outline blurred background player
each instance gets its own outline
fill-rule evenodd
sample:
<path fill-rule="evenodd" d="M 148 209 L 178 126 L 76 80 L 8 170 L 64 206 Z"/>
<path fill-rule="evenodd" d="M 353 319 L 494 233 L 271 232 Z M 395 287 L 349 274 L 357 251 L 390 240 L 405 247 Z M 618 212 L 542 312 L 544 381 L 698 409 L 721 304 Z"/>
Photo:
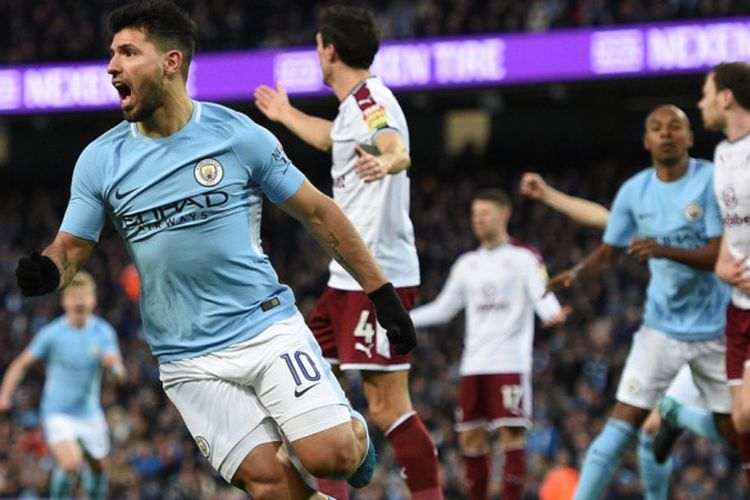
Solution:
<path fill-rule="evenodd" d="M 461 361 L 457 430 L 465 467 L 470 500 L 484 500 L 488 498 L 488 485 L 491 474 L 490 432 L 498 428 L 503 449 L 502 499 L 517 500 L 522 498 L 526 473 L 525 432 L 531 425 L 531 379 L 534 319 L 535 311 L 547 327 L 563 323 L 570 310 L 562 308 L 554 294 L 545 294 L 547 275 L 544 263 L 536 251 L 509 236 L 507 229 L 511 213 L 511 202 L 506 193 L 498 189 L 486 189 L 476 194 L 471 204 L 471 223 L 473 232 L 480 244 L 479 249 L 461 255 L 451 269 L 449 277 L 436 300 L 410 311 L 416 328 L 447 323 L 462 309 L 466 309 L 465 346 Z"/>
<path fill-rule="evenodd" d="M 722 360 L 724 356 L 723 326 L 728 291 L 712 271 L 715 262 L 722 230 L 713 189 L 713 169 L 709 162 L 690 158 L 687 153 L 694 139 L 686 115 L 677 106 L 665 105 L 652 110 L 645 122 L 644 146 L 651 154 L 653 166 L 633 176 L 621 186 L 615 198 L 602 242 L 596 250 L 572 269 L 552 278 L 548 285 L 550 290 L 562 289 L 578 279 L 596 276 L 615 264 L 623 249 L 637 260 L 648 261 L 651 276 L 642 326 L 635 334 L 617 392 L 617 402 L 608 422 L 587 451 L 576 493 L 577 500 L 598 498 L 618 466 L 624 451 L 683 365 L 689 364 L 696 384 L 706 400 L 706 405 L 716 416 L 716 426 L 729 442 L 736 442 L 730 418 L 731 402 L 726 384 L 726 374 Z M 655 494 L 665 498 L 667 483 L 663 491 Z"/>
<path fill-rule="evenodd" d="M 90 274 L 80 270 L 61 294 L 61 304 L 65 314 L 42 328 L 23 352 L 15 358 L 5 373 L 0 390 L 0 412 L 11 409 L 13 394 L 31 365 L 38 361 L 46 361 L 46 378 L 40 407 L 45 438 L 56 464 L 51 476 L 50 493 L 51 498 L 69 498 L 73 496 L 79 473 L 83 472 L 83 486 L 88 498 L 99 499 L 107 497 L 107 477 L 105 473 L 104 460 L 110 449 L 107 423 L 100 402 L 102 371 L 107 369 L 118 383 L 124 381 L 125 373 L 115 331 L 107 321 L 93 313 L 97 303 L 95 283 Z"/>
<path fill-rule="evenodd" d="M 684 365 L 668 388 L 665 396 L 642 424 L 637 453 L 638 465 L 646 499 L 664 498 L 667 493 L 667 487 L 673 466 L 671 455 L 672 447 L 685 429 L 723 445 L 728 445 L 716 428 L 713 413 L 705 408 L 705 401 L 695 384 L 689 366 Z M 571 196 L 552 187 L 537 173 L 527 172 L 522 175 L 519 190 L 523 195 L 540 202 L 564 214 L 576 222 L 583 225 L 604 231 L 609 217 L 609 210 L 597 203 L 582 198 Z"/>
<path fill-rule="evenodd" d="M 750 66 L 745 62 L 720 63 L 707 74 L 702 91 L 702 99 L 698 102 L 705 128 L 722 132 L 726 137 L 716 148 L 714 153 L 715 175 L 715 192 L 718 200 L 724 226 L 724 232 L 716 265 L 716 272 L 721 279 L 732 285 L 731 300 L 727 310 L 726 331 L 727 346 L 726 357 L 726 367 L 733 398 L 732 417 L 738 433 L 738 441 L 743 470 L 750 483 L 750 277 L 747 261 L 750 251 Z"/>
<path fill-rule="evenodd" d="M 281 123 L 306 142 L 322 151 L 332 151 L 333 197 L 353 222 L 408 309 L 413 306 L 420 278 L 413 229 L 409 214 L 410 181 L 406 171 L 411 163 L 409 152 L 409 132 L 405 117 L 394 95 L 369 69 L 379 46 L 380 36 L 373 14 L 362 8 L 335 6 L 323 10 L 316 42 L 323 78 L 340 102 L 338 114 L 333 122 L 306 114 L 291 105 L 283 87 L 278 83 L 275 90 L 262 85 L 255 90 L 255 104 L 269 119 Z M 356 282 L 336 260 L 331 261 L 329 281 L 309 322 L 326 358 L 342 370 L 361 370 L 370 417 L 388 438 L 408 487 L 415 499 L 442 498 L 436 449 L 431 437 L 420 417 L 413 409 L 408 386 L 408 371 L 411 359 L 407 352 L 389 343 L 384 330 L 376 323 L 373 305 Z M 346 497 L 345 485 L 325 482 L 320 489 L 338 498 Z"/>
<path fill-rule="evenodd" d="M 296 219 L 357 279 L 376 306 L 378 318 L 396 346 L 411 349 L 416 343 L 413 326 L 395 291 L 339 206 L 312 186 L 287 157 L 276 137 L 241 114 L 219 105 L 193 101 L 185 88 L 198 30 L 190 17 L 170 0 L 152 0 L 122 5 L 108 18 L 112 36 L 108 72 L 119 95 L 123 120 L 83 150 L 75 167 L 67 209 L 54 241 L 41 252 L 19 260 L 16 272 L 18 285 L 25 296 L 41 295 L 66 286 L 75 271 L 88 260 L 109 214 L 138 269 L 143 297 L 140 302 L 146 340 L 159 361 L 159 378 L 203 455 L 226 481 L 261 499 L 321 497 L 302 482 L 298 471 L 276 453 L 286 440 L 306 470 L 315 476 L 345 478 L 356 488 L 369 484 L 376 461 L 363 416 L 353 411 L 297 309 L 292 291 L 280 282 L 260 244 L 260 213 L 264 194 Z"/>

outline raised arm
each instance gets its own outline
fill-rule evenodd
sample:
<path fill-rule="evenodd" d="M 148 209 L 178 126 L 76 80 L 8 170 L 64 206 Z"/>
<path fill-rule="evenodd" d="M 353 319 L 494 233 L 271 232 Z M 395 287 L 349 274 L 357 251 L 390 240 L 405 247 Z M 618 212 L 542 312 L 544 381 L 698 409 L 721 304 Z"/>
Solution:
<path fill-rule="evenodd" d="M 64 288 L 70 281 L 75 274 L 87 261 L 93 249 L 95 242 L 82 239 L 61 231 L 57 233 L 54 242 L 43 250 L 41 254 L 34 252 L 30 256 L 19 259 L 16 271 L 18 285 L 25 296 L 36 296 L 41 295 Z"/>
<path fill-rule="evenodd" d="M 416 345 L 416 338 L 413 325 L 395 290 L 382 271 L 351 222 L 332 199 L 318 191 L 309 181 L 305 180 L 299 190 L 287 200 L 279 204 L 283 210 L 301 222 L 331 256 L 354 277 L 375 305 L 378 322 L 387 330 L 388 338 L 399 354 L 404 354 L 412 350 Z"/>
<path fill-rule="evenodd" d="M 329 120 L 306 114 L 290 104 L 287 93 L 281 83 L 276 83 L 276 89 L 263 85 L 256 88 L 254 94 L 256 107 L 270 120 L 281 123 L 301 139 L 317 149 L 327 152 L 331 150 L 332 144 L 330 135 L 333 123 Z"/>
<path fill-rule="evenodd" d="M 609 217 L 609 211 L 600 204 L 581 198 L 571 196 L 558 190 L 547 184 L 539 174 L 528 172 L 523 174 L 520 185 L 520 191 L 523 195 L 543 203 L 561 212 L 578 223 L 597 229 L 604 230 Z"/>
<path fill-rule="evenodd" d="M 20 383 L 23 379 L 29 367 L 34 363 L 35 359 L 29 350 L 26 349 L 12 361 L 5 373 L 0 388 L 0 412 L 9 410 L 12 405 L 12 396 Z"/>

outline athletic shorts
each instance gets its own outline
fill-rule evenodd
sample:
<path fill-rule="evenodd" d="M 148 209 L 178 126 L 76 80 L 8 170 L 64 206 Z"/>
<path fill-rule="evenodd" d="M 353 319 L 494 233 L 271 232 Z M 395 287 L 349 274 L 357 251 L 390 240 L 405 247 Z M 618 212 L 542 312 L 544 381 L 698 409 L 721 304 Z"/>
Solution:
<path fill-rule="evenodd" d="M 460 432 L 481 428 L 491 430 L 501 427 L 518 427 L 531 428 L 532 401 L 531 378 L 528 374 L 516 373 L 499 374 L 463 375 L 460 380 L 459 393 L 459 405 L 456 411 L 456 430 Z"/>
<path fill-rule="evenodd" d="M 727 346 L 726 355 L 726 368 L 730 385 L 734 386 L 742 384 L 743 373 L 746 367 L 750 365 L 749 361 L 750 359 L 750 310 L 741 309 L 730 303 L 727 310 L 727 318 L 725 330 Z"/>
<path fill-rule="evenodd" d="M 391 347 L 386 335 L 386 331 L 376 322 L 374 305 L 363 291 L 346 291 L 326 287 L 315 308 L 309 322 L 310 327 L 322 349 L 323 355 L 330 363 L 339 365 L 342 370 L 402 371 L 410 368 L 411 354 L 398 355 Z M 396 289 L 406 310 L 412 309 L 419 287 L 405 287 Z"/>
<path fill-rule="evenodd" d="M 706 407 L 705 401 L 699 389 L 695 384 L 690 367 L 687 365 L 683 365 L 678 372 L 675 378 L 666 391 L 666 395 L 684 405 L 702 408 Z"/>
<path fill-rule="evenodd" d="M 226 481 L 230 482 L 245 457 L 258 445 L 271 442 L 294 441 L 350 421 L 350 406 L 328 363 L 322 358 L 320 349 L 298 312 L 292 317 L 274 324 L 254 338 L 199 357 L 168 362 L 160 365 L 160 377 L 167 395 L 177 408 L 201 452 Z"/>
<path fill-rule="evenodd" d="M 110 451 L 110 445 L 107 422 L 103 413 L 98 413 L 88 416 L 75 416 L 58 413 L 52 413 L 43 417 L 42 426 L 47 444 L 51 446 L 64 441 L 71 441 L 79 443 L 84 449 L 86 453 L 95 459 L 99 460 L 105 457 Z"/>
<path fill-rule="evenodd" d="M 619 384 L 616 397 L 619 402 L 647 410 L 653 409 L 672 383 L 683 365 L 689 365 L 694 382 L 705 402 L 705 408 L 715 413 L 731 414 L 732 402 L 723 361 L 725 354 L 724 337 L 702 341 L 687 341 L 678 339 L 661 332 L 642 326 L 634 335 L 630 351 Z"/>

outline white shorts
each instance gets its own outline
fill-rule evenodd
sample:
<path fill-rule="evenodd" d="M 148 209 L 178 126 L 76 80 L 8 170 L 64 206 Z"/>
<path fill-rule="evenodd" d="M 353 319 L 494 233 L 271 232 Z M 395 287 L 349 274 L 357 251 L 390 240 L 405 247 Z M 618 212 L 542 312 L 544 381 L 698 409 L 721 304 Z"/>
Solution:
<path fill-rule="evenodd" d="M 283 441 L 282 435 L 291 442 L 350 421 L 350 407 L 347 399 L 301 315 L 297 313 L 292 317 L 274 324 L 252 339 L 199 357 L 160 364 L 160 377 L 166 393 L 177 408 L 202 453 L 228 483 L 244 459 L 257 446 L 264 443 Z"/>
<path fill-rule="evenodd" d="M 684 405 L 702 408 L 706 407 L 705 401 L 700 391 L 694 382 L 691 370 L 688 365 L 683 365 L 678 372 L 675 378 L 666 391 L 666 395 Z"/>
<path fill-rule="evenodd" d="M 620 381 L 616 397 L 618 401 L 640 408 L 649 410 L 655 407 L 658 401 L 665 393 L 683 365 L 688 365 L 695 385 L 703 398 L 703 407 L 715 413 L 731 414 L 732 402 L 727 380 L 724 358 L 725 354 L 724 338 L 702 341 L 688 341 L 680 340 L 655 330 L 642 326 L 634 335 L 630 351 Z"/>
<path fill-rule="evenodd" d="M 65 414 L 53 414 L 46 415 L 42 420 L 42 426 L 47 444 L 51 446 L 61 442 L 68 441 L 78 442 L 84 449 L 86 453 L 95 459 L 99 460 L 105 457 L 110 451 L 110 444 L 106 419 L 101 412 L 90 416 L 78 417 Z"/>

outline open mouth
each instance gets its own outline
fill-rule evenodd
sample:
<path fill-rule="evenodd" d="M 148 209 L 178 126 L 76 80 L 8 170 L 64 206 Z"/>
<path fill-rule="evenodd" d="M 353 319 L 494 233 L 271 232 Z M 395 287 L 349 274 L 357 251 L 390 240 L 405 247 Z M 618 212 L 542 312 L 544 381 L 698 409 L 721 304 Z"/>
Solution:
<path fill-rule="evenodd" d="M 126 83 L 119 81 L 113 82 L 113 84 L 119 95 L 121 102 L 121 106 L 124 108 L 128 107 L 131 103 L 132 99 L 132 95 L 130 87 Z"/>

